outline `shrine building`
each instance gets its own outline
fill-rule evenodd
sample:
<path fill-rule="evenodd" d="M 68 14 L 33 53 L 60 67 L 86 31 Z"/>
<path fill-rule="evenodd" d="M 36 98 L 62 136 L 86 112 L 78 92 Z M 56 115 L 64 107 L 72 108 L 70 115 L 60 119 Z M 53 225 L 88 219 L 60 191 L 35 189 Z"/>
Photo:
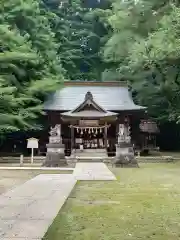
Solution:
<path fill-rule="evenodd" d="M 155 142 L 157 127 L 155 123 L 147 119 L 146 107 L 144 106 L 136 105 L 133 100 L 127 84 L 123 82 L 92 82 L 66 81 L 61 89 L 50 95 L 44 105 L 44 109 L 47 114 L 49 127 L 53 127 L 57 125 L 61 125 L 61 133 L 62 141 L 65 147 L 65 151 L 66 155 L 71 155 L 72 150 L 79 149 L 82 145 L 84 149 L 105 149 L 110 156 L 115 154 L 116 148 L 116 144 L 118 140 L 119 126 L 123 124 L 126 128 L 128 126 L 127 137 L 130 137 L 132 144 L 138 149 L 143 149 L 153 147 L 155 147 Z"/>

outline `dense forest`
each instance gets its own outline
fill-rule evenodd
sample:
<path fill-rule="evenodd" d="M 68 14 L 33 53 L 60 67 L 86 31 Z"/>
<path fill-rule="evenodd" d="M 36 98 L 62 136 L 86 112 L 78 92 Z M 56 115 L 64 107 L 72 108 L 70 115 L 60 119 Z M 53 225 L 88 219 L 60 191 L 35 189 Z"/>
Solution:
<path fill-rule="evenodd" d="M 62 85 L 64 80 L 100 81 L 115 80 L 128 81 L 132 88 L 135 101 L 148 107 L 149 115 L 157 121 L 162 130 L 161 138 L 173 136 L 175 148 L 179 146 L 180 118 L 180 19 L 180 6 L 179 1 L 173 0 L 90 0 L 2 0 L 0 4 L 0 109 L 0 130 L 1 142 L 10 133 L 41 129 L 42 104 L 45 98 L 49 93 Z"/>

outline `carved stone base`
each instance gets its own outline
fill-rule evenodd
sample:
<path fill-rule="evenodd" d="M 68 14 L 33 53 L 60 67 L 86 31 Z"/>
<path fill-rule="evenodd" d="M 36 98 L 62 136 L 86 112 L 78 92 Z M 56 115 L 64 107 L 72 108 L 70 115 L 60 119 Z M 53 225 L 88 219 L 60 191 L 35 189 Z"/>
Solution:
<path fill-rule="evenodd" d="M 114 163 L 116 167 L 122 167 L 126 166 L 133 167 L 139 167 L 138 164 L 137 160 L 134 155 L 134 151 L 132 145 L 129 143 L 123 142 L 116 145 L 116 154 L 115 161 Z"/>
<path fill-rule="evenodd" d="M 61 143 L 61 137 L 59 136 L 50 136 L 49 139 L 49 143 Z"/>
<path fill-rule="evenodd" d="M 46 159 L 44 163 L 43 162 L 43 166 L 50 167 L 58 167 L 67 165 L 67 160 L 66 162 L 64 151 L 64 145 L 59 143 L 50 143 L 46 145 L 47 149 Z"/>

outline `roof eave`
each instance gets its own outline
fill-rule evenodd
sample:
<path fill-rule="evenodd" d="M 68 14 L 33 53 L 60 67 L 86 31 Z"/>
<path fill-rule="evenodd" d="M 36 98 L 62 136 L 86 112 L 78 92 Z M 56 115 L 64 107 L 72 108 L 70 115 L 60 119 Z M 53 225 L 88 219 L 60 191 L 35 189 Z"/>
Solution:
<path fill-rule="evenodd" d="M 145 110 L 144 111 L 148 109 L 147 107 L 143 107 L 139 108 L 131 108 L 117 109 L 108 110 L 106 111 L 111 112 L 126 111 L 141 111 Z M 44 107 L 43 110 L 46 111 L 59 111 L 64 113 L 61 113 L 61 114 L 69 112 L 71 112 L 71 111 L 70 109 L 66 109 L 52 108 Z"/>
<path fill-rule="evenodd" d="M 83 117 L 81 118 L 87 118 L 91 117 L 95 118 L 110 117 L 117 116 L 118 114 L 119 113 L 114 113 L 112 114 L 99 116 L 95 115 L 87 115 L 89 116 L 85 115 L 78 115 L 80 116 L 73 114 L 72 114 L 68 112 L 64 113 L 61 113 L 61 115 L 65 117 L 79 118 Z"/>

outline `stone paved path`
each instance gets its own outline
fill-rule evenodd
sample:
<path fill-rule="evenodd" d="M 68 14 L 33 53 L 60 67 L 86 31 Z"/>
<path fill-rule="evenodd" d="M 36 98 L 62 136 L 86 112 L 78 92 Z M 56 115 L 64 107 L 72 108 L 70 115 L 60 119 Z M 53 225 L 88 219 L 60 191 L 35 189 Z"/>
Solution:
<path fill-rule="evenodd" d="M 35 170 L 50 171 L 73 171 L 74 169 L 75 168 L 66 167 L 68 168 L 62 167 L 63 168 L 57 167 L 58 168 L 52 167 L 33 167 L 35 166 L 29 167 L 13 167 L 15 166 L 11 167 L 6 166 L 2 167 L 0 165 L 0 170 Z"/>
<path fill-rule="evenodd" d="M 78 180 L 116 180 L 115 176 L 110 171 L 104 163 L 77 163 L 73 174 L 41 174 L 10 191 L 0 196 L 0 240 L 37 240 L 42 238 L 51 224 L 71 192 Z"/>
<path fill-rule="evenodd" d="M 116 180 L 116 178 L 104 163 L 100 162 L 96 162 L 90 163 L 91 162 L 88 162 L 84 163 L 76 163 L 76 167 L 73 174 L 76 179 L 79 180 L 102 180 L 107 181 L 112 180 Z"/>
<path fill-rule="evenodd" d="M 5 240 L 10 239 L 14 240 L 37 239 L 41 239 L 44 235 L 50 225 L 69 195 L 72 189 L 74 188 L 76 181 L 72 174 L 64 174 L 60 175 L 54 174 L 41 174 L 16 188 L 0 196 L 0 238 Z"/>

